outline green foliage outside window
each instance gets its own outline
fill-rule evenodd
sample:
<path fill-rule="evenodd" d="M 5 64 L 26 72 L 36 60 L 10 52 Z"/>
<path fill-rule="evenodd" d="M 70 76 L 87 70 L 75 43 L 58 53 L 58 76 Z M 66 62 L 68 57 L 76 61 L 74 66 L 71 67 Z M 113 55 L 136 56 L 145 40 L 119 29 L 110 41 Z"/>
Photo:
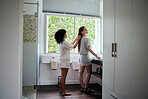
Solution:
<path fill-rule="evenodd" d="M 49 16 L 48 21 L 48 53 L 59 53 L 59 46 L 56 42 L 54 38 L 54 36 L 55 32 L 59 29 L 65 29 L 67 32 L 67 39 L 66 39 L 70 44 L 74 39 L 75 38 L 76 38 L 78 34 L 78 29 L 82 26 L 86 26 L 87 30 L 88 28 L 88 33 L 87 37 L 91 40 L 90 41 L 91 46 L 94 42 L 95 36 L 95 19 L 89 18 L 79 18 L 58 16 Z M 74 50 L 72 50 L 71 53 L 74 53 Z"/>

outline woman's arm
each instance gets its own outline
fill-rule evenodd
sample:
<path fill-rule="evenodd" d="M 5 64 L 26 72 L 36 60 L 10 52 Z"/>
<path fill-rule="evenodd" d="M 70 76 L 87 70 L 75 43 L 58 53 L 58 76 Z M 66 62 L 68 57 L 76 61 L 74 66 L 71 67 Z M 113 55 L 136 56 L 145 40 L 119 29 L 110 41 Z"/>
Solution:
<path fill-rule="evenodd" d="M 91 46 L 88 46 L 88 50 L 97 58 L 100 59 L 100 57 L 89 47 Z"/>
<path fill-rule="evenodd" d="M 75 48 L 77 46 L 78 42 L 81 38 L 81 36 L 79 34 L 76 39 L 77 40 L 73 48 Z"/>
<path fill-rule="evenodd" d="M 72 43 L 71 42 L 72 46 L 76 41 L 77 39 L 76 37 Z"/>

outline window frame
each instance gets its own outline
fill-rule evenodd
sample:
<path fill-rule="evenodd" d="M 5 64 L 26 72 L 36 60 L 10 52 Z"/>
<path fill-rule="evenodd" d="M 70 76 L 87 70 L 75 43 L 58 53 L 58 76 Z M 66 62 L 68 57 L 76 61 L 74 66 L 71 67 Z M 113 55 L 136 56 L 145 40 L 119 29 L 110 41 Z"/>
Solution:
<path fill-rule="evenodd" d="M 48 53 L 48 17 L 50 16 L 54 16 L 69 17 L 74 17 L 74 25 L 75 23 L 75 18 L 85 18 L 85 27 L 86 25 L 86 18 L 95 18 L 96 20 L 96 18 L 100 19 L 100 25 L 99 23 L 100 27 L 99 31 L 100 35 L 100 47 L 99 51 L 100 49 L 99 53 L 96 54 L 103 54 L 103 38 L 102 25 L 101 21 L 102 23 L 102 21 L 100 17 L 94 17 L 86 16 L 76 15 L 66 14 L 52 13 L 45 13 L 44 17 L 45 19 L 45 44 L 44 42 L 45 46 L 44 49 L 45 47 L 45 54 L 60 54 L 58 53 Z M 75 24 L 74 26 L 74 39 L 76 34 L 75 33 L 76 32 L 75 29 Z M 73 54 L 79 54 L 77 53 L 76 52 L 75 50 L 77 49 L 74 49 L 74 53 L 70 53 Z"/>

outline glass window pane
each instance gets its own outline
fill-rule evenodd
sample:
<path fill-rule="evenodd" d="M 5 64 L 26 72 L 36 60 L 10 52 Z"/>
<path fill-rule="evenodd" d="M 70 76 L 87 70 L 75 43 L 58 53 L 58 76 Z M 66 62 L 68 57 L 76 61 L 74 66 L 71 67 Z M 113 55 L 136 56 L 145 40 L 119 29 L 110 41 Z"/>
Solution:
<path fill-rule="evenodd" d="M 59 16 L 58 19 L 58 29 L 65 29 L 67 33 L 67 37 L 66 41 L 69 41 L 67 42 L 72 43 L 74 39 L 74 17 L 65 17 Z M 70 52 L 73 53 L 73 50 Z"/>
<path fill-rule="evenodd" d="M 65 29 L 67 32 L 67 39 L 66 39 L 70 44 L 74 39 L 74 18 L 72 17 L 58 17 L 58 29 Z"/>
<path fill-rule="evenodd" d="M 86 18 L 86 27 L 88 31 L 87 37 L 91 40 L 90 41 L 91 47 L 94 43 L 95 37 L 95 24 L 96 26 L 95 19 L 93 18 Z"/>
<path fill-rule="evenodd" d="M 101 44 L 100 40 L 100 36 L 99 29 L 100 31 L 99 23 L 99 19 L 91 18 L 86 18 L 86 28 L 88 29 L 88 33 L 87 36 L 90 40 L 91 47 L 94 52 L 99 53 L 100 53 L 100 42 Z"/>
<path fill-rule="evenodd" d="M 54 35 L 57 30 L 61 29 L 65 29 L 67 32 L 67 37 L 66 41 L 69 41 L 67 42 L 72 43 L 72 41 L 73 41 L 76 36 L 77 38 L 78 33 L 78 29 L 82 26 L 84 26 L 88 29 L 88 33 L 87 36 L 90 40 L 91 48 L 97 53 L 101 52 L 100 51 L 100 42 L 101 44 L 100 39 L 101 41 L 100 36 L 100 27 L 99 23 L 100 23 L 99 19 L 93 18 L 76 17 L 62 16 L 48 16 L 48 53 L 59 53 L 59 46 L 56 42 L 54 38 Z M 71 50 L 71 53 L 78 53 L 78 50 L 76 46 L 75 50 Z"/>
<path fill-rule="evenodd" d="M 78 31 L 81 26 L 85 26 L 85 18 L 75 18 L 75 35 L 77 36 L 78 35 Z"/>
<path fill-rule="evenodd" d="M 57 30 L 57 16 L 49 16 L 48 21 L 48 53 L 58 53 L 59 51 L 57 49 L 57 44 L 54 38 L 54 35 Z"/>

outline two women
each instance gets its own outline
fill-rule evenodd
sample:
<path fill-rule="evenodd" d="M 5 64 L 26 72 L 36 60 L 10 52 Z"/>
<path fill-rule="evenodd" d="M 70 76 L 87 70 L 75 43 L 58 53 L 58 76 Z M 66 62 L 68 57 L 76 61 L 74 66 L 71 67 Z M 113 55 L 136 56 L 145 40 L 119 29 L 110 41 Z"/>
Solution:
<path fill-rule="evenodd" d="M 90 47 L 90 42 L 88 38 L 87 39 L 86 34 L 88 34 L 88 33 L 87 29 L 83 26 L 79 28 L 79 31 L 78 36 L 71 44 L 66 41 L 65 42 L 65 38 L 67 38 L 66 30 L 62 29 L 58 30 L 55 34 L 55 37 L 56 41 L 59 45 L 59 50 L 60 54 L 59 61 L 59 65 L 61 69 L 61 75 L 60 86 L 60 90 L 59 92 L 64 96 L 71 95 L 71 93 L 66 92 L 65 89 L 65 82 L 69 67 L 70 67 L 70 51 L 71 49 L 76 47 L 78 43 L 78 51 L 80 55 L 79 60 L 80 67 L 79 72 L 79 79 L 81 87 L 81 92 L 89 93 L 93 93 L 95 91 L 88 88 L 89 81 L 91 76 L 92 68 L 91 62 L 89 56 L 89 52 L 90 52 L 99 59 L 101 58 L 95 53 L 94 53 Z M 85 77 L 85 85 L 83 82 L 83 75 L 85 68 L 87 72 L 87 73 Z M 75 45 L 72 44 L 76 43 L 75 44 Z"/>

